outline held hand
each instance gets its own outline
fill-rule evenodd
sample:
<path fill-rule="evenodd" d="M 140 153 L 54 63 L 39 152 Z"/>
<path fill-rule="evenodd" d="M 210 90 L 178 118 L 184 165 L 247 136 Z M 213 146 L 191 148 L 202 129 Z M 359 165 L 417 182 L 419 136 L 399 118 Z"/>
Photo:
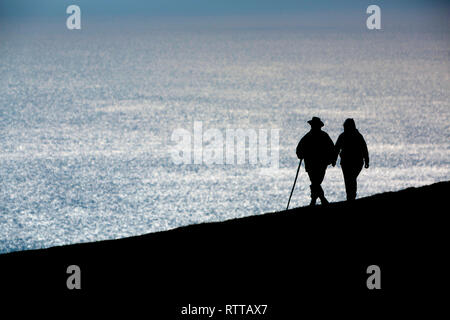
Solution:
<path fill-rule="evenodd" d="M 367 169 L 368 167 L 369 169 L 369 164 L 370 163 L 366 162 L 364 167 Z"/>

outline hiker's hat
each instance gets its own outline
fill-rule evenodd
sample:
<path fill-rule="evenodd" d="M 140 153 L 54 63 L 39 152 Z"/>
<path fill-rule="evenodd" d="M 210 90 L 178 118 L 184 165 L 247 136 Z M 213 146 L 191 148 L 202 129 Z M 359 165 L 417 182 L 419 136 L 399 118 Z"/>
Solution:
<path fill-rule="evenodd" d="M 318 126 L 323 127 L 324 125 L 324 123 L 320 120 L 321 119 L 317 117 L 313 117 L 311 120 L 307 121 L 311 126 Z"/>

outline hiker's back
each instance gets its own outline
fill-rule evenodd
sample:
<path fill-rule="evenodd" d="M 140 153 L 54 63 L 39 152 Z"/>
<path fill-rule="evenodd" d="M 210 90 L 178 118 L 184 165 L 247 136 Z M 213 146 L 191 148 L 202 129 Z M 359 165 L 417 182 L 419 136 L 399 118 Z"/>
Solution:
<path fill-rule="evenodd" d="M 338 153 L 340 150 L 341 163 L 349 163 L 362 164 L 365 158 L 367 158 L 367 146 L 361 134 L 356 130 L 342 133 L 339 137 L 336 145 Z"/>
<path fill-rule="evenodd" d="M 330 162 L 332 158 L 333 150 L 333 144 L 331 139 L 325 131 L 319 130 L 317 131 L 309 131 L 300 141 L 297 148 L 297 156 L 300 158 L 305 160 L 305 165 L 307 170 L 312 166 L 327 166 Z"/>

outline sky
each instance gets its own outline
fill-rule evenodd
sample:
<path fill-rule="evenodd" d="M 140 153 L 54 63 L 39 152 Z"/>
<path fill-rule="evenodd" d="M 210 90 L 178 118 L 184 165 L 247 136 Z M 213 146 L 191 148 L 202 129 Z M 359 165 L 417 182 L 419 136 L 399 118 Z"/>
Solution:
<path fill-rule="evenodd" d="M 311 12 L 361 10 L 372 4 L 376 4 L 385 9 L 396 9 L 404 11 L 412 10 L 416 11 L 434 9 L 448 13 L 450 9 L 450 1 L 434 0 L 345 0 L 338 1 L 332 0 L 219 0 L 91 0 L 0 0 L 0 17 L 40 17 L 60 15 L 69 5 L 74 4 L 79 5 L 83 12 L 92 15 L 115 15 L 119 16 L 128 15 L 222 15 L 256 14 L 299 13 Z"/>

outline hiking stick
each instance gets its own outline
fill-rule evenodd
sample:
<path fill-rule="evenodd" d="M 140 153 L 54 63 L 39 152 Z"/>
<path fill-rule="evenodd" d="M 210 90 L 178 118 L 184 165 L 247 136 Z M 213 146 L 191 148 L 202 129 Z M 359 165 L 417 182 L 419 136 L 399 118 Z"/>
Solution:
<path fill-rule="evenodd" d="M 296 181 L 298 176 L 302 161 L 302 159 L 300 159 L 300 160 L 297 171 L 294 182 L 290 195 L 286 209 L 287 210 L 288 210 L 291 198 L 295 187 Z"/>

